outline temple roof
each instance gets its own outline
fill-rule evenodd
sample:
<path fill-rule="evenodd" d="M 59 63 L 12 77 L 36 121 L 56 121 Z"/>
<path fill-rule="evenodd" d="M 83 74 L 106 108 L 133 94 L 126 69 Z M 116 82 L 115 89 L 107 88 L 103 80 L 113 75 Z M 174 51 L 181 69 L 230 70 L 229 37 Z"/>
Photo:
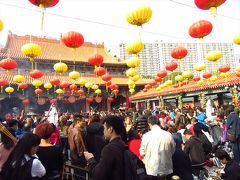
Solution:
<path fill-rule="evenodd" d="M 159 96 L 162 96 L 173 95 L 181 93 L 186 92 L 203 91 L 209 89 L 214 89 L 226 86 L 232 86 L 236 84 L 240 84 L 240 77 L 237 77 L 235 73 L 232 73 L 229 77 L 225 78 L 218 76 L 218 77 L 217 81 L 215 81 L 205 80 L 203 85 L 198 85 L 196 82 L 192 81 L 190 82 L 186 85 L 176 88 L 175 88 L 172 86 L 170 86 L 161 90 L 162 91 L 158 91 L 155 89 L 151 89 L 146 92 L 141 91 L 137 93 L 130 97 L 130 100 L 138 100 L 151 98 Z"/>
<path fill-rule="evenodd" d="M 43 60 L 53 60 L 57 61 L 61 60 L 66 61 L 73 61 L 73 54 L 71 50 L 71 48 L 66 47 L 60 40 L 47 38 L 45 37 L 39 37 L 27 35 L 23 36 L 16 35 L 9 32 L 7 41 L 5 45 L 1 50 L 0 48 L 0 56 L 6 56 L 6 55 L 16 59 L 21 58 L 28 58 L 21 53 L 21 48 L 25 43 L 29 43 L 30 42 L 35 43 L 41 46 L 42 50 L 42 54 L 38 57 L 34 59 L 38 60 L 36 59 Z M 115 57 L 111 56 L 107 51 L 104 46 L 104 44 L 93 44 L 89 42 L 85 42 L 81 47 L 77 48 L 76 53 L 76 62 L 88 62 L 88 59 L 92 54 L 97 53 L 103 56 L 104 59 L 103 64 L 110 64 L 123 65 L 125 64 L 125 60 Z"/>
<path fill-rule="evenodd" d="M 49 74 L 44 73 L 44 75 L 43 77 L 38 80 L 40 80 L 44 83 L 50 82 L 53 78 L 57 78 L 62 82 L 74 83 L 75 82 L 66 75 L 55 75 L 55 73 Z M 114 84 L 117 84 L 121 86 L 127 86 L 127 81 L 129 80 L 127 76 L 116 76 L 112 75 L 112 80 L 110 81 Z M 102 84 L 105 82 L 100 78 L 102 77 L 97 77 L 93 75 L 82 75 L 81 77 L 92 83 L 97 84 Z M 16 72 L 10 72 L 10 74 L 8 74 L 5 72 L 0 72 L 0 79 L 6 79 L 10 82 L 12 83 L 13 77 L 13 76 L 17 74 Z M 151 80 L 147 79 L 139 79 L 136 83 L 136 85 L 144 85 L 148 83 L 150 83 Z M 27 74 L 20 73 L 25 77 L 25 82 L 29 84 L 31 84 L 31 83 L 34 79 L 32 78 Z"/>

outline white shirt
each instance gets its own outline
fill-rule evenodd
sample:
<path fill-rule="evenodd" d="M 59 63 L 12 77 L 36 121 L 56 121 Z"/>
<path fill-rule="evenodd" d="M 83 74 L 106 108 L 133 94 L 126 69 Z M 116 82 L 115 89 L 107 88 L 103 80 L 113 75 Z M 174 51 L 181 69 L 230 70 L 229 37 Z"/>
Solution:
<path fill-rule="evenodd" d="M 32 155 L 36 157 L 33 161 L 31 171 L 31 176 L 34 177 L 43 177 L 46 173 L 45 167 L 44 167 L 39 159 L 38 159 L 37 155 Z M 25 155 L 25 157 L 27 161 L 31 159 L 30 158 L 28 155 Z"/>
<path fill-rule="evenodd" d="M 171 174 L 173 171 L 172 156 L 175 151 L 175 143 L 172 136 L 169 132 L 162 130 L 158 125 L 154 125 L 150 131 L 143 135 L 141 144 L 140 149 L 140 155 L 144 157 L 143 161 L 145 165 L 147 172 L 148 175 L 156 176 L 161 175 L 159 176 Z"/>

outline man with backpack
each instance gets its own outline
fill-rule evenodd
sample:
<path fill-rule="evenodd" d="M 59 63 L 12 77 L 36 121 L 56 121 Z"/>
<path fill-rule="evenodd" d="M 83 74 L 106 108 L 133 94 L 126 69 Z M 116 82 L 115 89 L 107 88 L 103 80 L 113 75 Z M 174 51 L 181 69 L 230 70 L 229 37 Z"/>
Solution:
<path fill-rule="evenodd" d="M 124 152 L 129 152 L 128 150 L 126 151 L 127 146 L 121 139 L 121 135 L 125 128 L 123 122 L 121 118 L 117 116 L 107 116 L 104 121 L 104 135 L 105 139 L 109 142 L 102 150 L 100 159 L 99 163 L 97 163 L 92 153 L 86 152 L 84 152 L 85 158 L 86 158 L 89 170 L 93 178 L 93 180 L 129 180 L 125 178 L 125 167 L 130 164 L 126 164 L 126 153 Z"/>

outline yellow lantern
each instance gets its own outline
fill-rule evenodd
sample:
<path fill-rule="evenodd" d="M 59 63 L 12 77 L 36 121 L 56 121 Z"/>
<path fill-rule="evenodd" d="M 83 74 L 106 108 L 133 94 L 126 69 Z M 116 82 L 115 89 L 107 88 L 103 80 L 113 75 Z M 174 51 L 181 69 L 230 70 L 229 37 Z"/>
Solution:
<path fill-rule="evenodd" d="M 34 80 L 32 83 L 32 85 L 36 88 L 40 87 L 43 83 L 39 80 Z"/>
<path fill-rule="evenodd" d="M 200 71 L 198 72 L 205 70 L 206 69 L 206 65 L 201 63 L 194 65 L 194 70 L 196 71 Z"/>
<path fill-rule="evenodd" d="M 55 71 L 61 74 L 62 73 L 66 72 L 68 69 L 68 68 L 67 64 L 61 62 L 54 64 L 54 66 L 53 67 Z"/>
<path fill-rule="evenodd" d="M 161 87 L 159 86 L 155 89 L 158 91 L 162 90 L 161 89 Z"/>
<path fill-rule="evenodd" d="M 133 25 L 141 26 L 142 25 L 145 23 L 146 23 L 151 19 L 152 15 L 152 9 L 148 6 L 142 6 L 129 13 L 128 14 L 126 17 L 126 18 L 128 22 L 129 23 Z"/>
<path fill-rule="evenodd" d="M 236 68 L 236 71 L 239 72 L 240 72 L 240 66 L 239 64 Z"/>
<path fill-rule="evenodd" d="M 188 79 L 192 77 L 192 75 L 193 75 L 191 71 L 184 71 L 182 74 L 183 77 Z"/>
<path fill-rule="evenodd" d="M 206 56 L 207 60 L 210 61 L 215 62 L 221 58 L 222 58 L 222 53 L 219 51 L 213 51 L 209 52 Z"/>
<path fill-rule="evenodd" d="M 85 87 L 88 89 L 90 89 L 93 85 L 94 84 L 90 82 L 86 82 L 88 83 L 85 83 Z"/>
<path fill-rule="evenodd" d="M 180 82 L 184 80 L 182 79 L 184 79 L 182 75 L 177 75 L 176 77 L 175 75 L 175 80 Z"/>
<path fill-rule="evenodd" d="M 130 89 L 129 90 L 130 93 L 134 93 L 135 91 L 136 90 L 132 88 Z"/>
<path fill-rule="evenodd" d="M 96 94 L 98 95 L 102 93 L 101 89 L 96 89 L 95 91 L 95 95 Z"/>
<path fill-rule="evenodd" d="M 62 89 L 57 89 L 55 92 L 59 95 L 60 95 L 64 94 L 64 90 Z"/>
<path fill-rule="evenodd" d="M 138 72 L 137 69 L 133 68 L 131 68 L 126 71 L 126 75 L 129 77 L 130 76 L 132 77 L 138 74 L 136 73 Z"/>
<path fill-rule="evenodd" d="M 48 82 L 49 83 L 45 83 L 44 86 L 44 88 L 47 89 L 47 93 L 49 94 L 49 90 L 52 88 L 52 84 Z"/>
<path fill-rule="evenodd" d="M 238 45 L 240 45 L 240 32 L 238 33 L 236 33 L 238 34 L 234 37 L 233 42 Z"/>
<path fill-rule="evenodd" d="M 139 80 L 140 76 L 138 75 L 134 75 L 136 76 L 130 77 L 130 81 L 131 80 L 135 82 Z"/>
<path fill-rule="evenodd" d="M 4 26 L 3 22 L 0 18 L 0 32 L 3 30 Z"/>
<path fill-rule="evenodd" d="M 162 84 L 160 85 L 159 86 L 160 89 L 163 89 L 168 86 L 166 84 Z"/>
<path fill-rule="evenodd" d="M 226 78 L 230 76 L 231 75 L 230 72 L 225 72 L 227 73 L 220 73 L 220 76 L 224 78 Z"/>
<path fill-rule="evenodd" d="M 94 84 L 94 86 L 93 84 L 91 88 L 94 90 L 96 90 L 100 87 L 98 85 Z"/>
<path fill-rule="evenodd" d="M 165 86 L 166 84 L 168 86 L 173 84 L 172 80 L 168 80 L 165 82 Z"/>
<path fill-rule="evenodd" d="M 10 87 L 6 87 L 8 88 L 5 88 L 5 92 L 9 94 L 9 98 L 10 96 L 10 95 L 13 91 L 14 93 L 14 88 Z"/>
<path fill-rule="evenodd" d="M 129 89 L 135 89 L 135 86 L 137 85 L 133 84 L 132 85 L 128 85 Z"/>
<path fill-rule="evenodd" d="M 13 78 L 13 82 L 17 83 L 21 83 L 25 81 L 25 77 L 21 75 L 15 75 Z"/>
<path fill-rule="evenodd" d="M 199 85 L 203 85 L 204 81 L 202 80 L 198 80 L 200 81 L 197 81 L 198 86 Z"/>
<path fill-rule="evenodd" d="M 137 54 L 143 50 L 144 48 L 144 43 L 142 41 L 138 40 L 136 41 L 132 44 L 128 44 L 125 49 L 129 54 Z"/>
<path fill-rule="evenodd" d="M 38 56 L 40 56 L 42 51 L 40 46 L 38 44 L 30 43 L 26 43 L 28 44 L 24 44 L 21 48 L 22 54 L 30 58 L 30 62 L 32 63 L 32 69 L 34 68 L 33 66 L 34 58 Z"/>
<path fill-rule="evenodd" d="M 10 93 L 14 92 L 14 88 L 10 87 L 6 87 L 8 88 L 5 88 L 5 92 Z"/>
<path fill-rule="evenodd" d="M 127 84 L 131 86 L 131 85 L 135 85 L 135 82 L 131 80 L 128 80 Z"/>
<path fill-rule="evenodd" d="M 214 82 L 215 81 L 218 79 L 217 76 L 213 75 L 215 76 L 211 76 L 209 80 Z"/>
<path fill-rule="evenodd" d="M 80 73 L 76 71 L 73 71 L 69 73 L 69 78 L 75 80 L 79 78 L 80 77 Z"/>
<path fill-rule="evenodd" d="M 84 86 L 87 81 L 85 80 L 87 79 L 81 78 L 77 80 L 77 84 L 81 85 L 79 86 Z"/>
<path fill-rule="evenodd" d="M 139 58 L 135 56 L 135 57 L 130 58 L 132 59 L 127 60 L 127 66 L 133 68 L 138 67 L 139 66 L 141 62 Z"/>

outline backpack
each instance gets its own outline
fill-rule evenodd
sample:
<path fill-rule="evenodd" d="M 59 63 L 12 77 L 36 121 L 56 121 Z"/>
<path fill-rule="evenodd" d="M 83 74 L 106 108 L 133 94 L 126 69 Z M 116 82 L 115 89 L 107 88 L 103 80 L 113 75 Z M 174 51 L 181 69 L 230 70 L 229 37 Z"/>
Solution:
<path fill-rule="evenodd" d="M 144 163 L 133 153 L 127 148 L 124 151 L 124 164 L 125 180 L 145 180 L 147 176 L 147 175 Z"/>

